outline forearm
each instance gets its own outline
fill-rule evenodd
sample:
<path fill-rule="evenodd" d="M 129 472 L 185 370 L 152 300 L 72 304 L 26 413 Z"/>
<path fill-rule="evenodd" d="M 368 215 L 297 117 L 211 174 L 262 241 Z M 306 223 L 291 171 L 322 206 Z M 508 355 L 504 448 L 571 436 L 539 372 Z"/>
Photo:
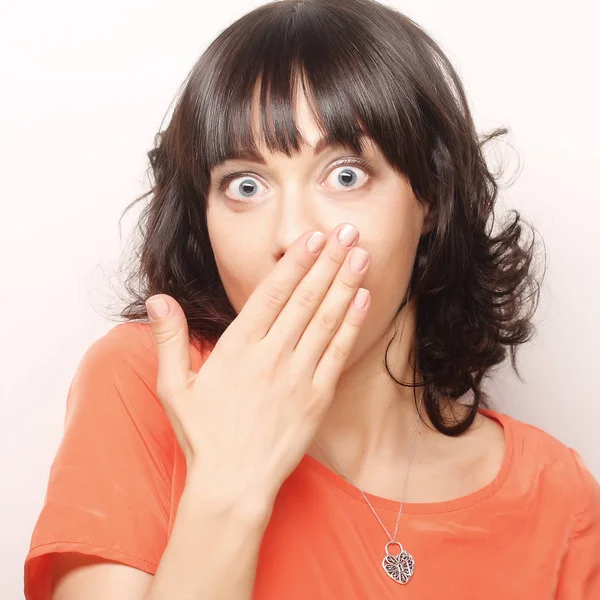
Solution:
<path fill-rule="evenodd" d="M 260 547 L 271 512 L 269 503 L 256 502 L 253 509 L 250 503 L 228 503 L 228 506 L 208 500 L 198 493 L 194 493 L 195 486 L 193 478 L 188 478 L 178 509 L 171 536 L 162 557 L 146 600 L 250 600 L 252 596 Z"/>

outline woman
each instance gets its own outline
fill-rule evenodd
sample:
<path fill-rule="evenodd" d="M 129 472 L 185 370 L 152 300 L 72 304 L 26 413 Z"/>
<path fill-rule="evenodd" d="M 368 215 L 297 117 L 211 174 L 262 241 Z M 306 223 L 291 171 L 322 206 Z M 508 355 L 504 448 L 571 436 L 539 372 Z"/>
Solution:
<path fill-rule="evenodd" d="M 25 563 L 25 592 L 27 600 L 65 599 L 312 598 L 555 598 L 577 600 L 600 598 L 600 487 L 576 452 L 544 432 L 493 409 L 482 388 L 483 378 L 510 353 L 513 368 L 517 346 L 531 339 L 540 285 L 533 268 L 534 243 L 524 244 L 519 213 L 492 229 L 497 183 L 487 167 L 459 77 L 436 43 L 408 17 L 372 0 L 285 0 L 262 6 L 239 19 L 219 35 L 192 69 L 170 122 L 149 154 L 155 183 L 141 225 L 140 261 L 129 282 L 134 298 L 121 315 L 127 319 L 94 343 L 84 355 L 69 391 L 64 436 L 52 466 L 48 490 Z"/>

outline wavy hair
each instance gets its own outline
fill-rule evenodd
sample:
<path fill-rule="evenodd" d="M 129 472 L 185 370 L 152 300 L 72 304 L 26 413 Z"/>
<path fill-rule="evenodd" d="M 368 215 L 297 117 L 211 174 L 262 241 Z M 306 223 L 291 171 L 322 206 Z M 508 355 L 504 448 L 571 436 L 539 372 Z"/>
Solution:
<path fill-rule="evenodd" d="M 259 6 L 224 29 L 204 51 L 184 80 L 168 127 L 156 134 L 153 147 L 148 153 L 152 190 L 134 200 L 125 211 L 144 198 L 150 198 L 139 217 L 135 231 L 140 237 L 126 273 L 127 305 L 118 315 L 124 320 L 147 320 L 145 300 L 158 292 L 173 296 L 186 314 L 191 339 L 213 345 L 236 316 L 220 280 L 207 229 L 206 208 L 211 169 L 227 158 L 258 153 L 252 134 L 250 101 L 258 84 L 260 91 L 259 111 L 265 144 L 270 151 L 290 155 L 299 150 L 299 135 L 293 117 L 295 84 L 301 83 L 321 131 L 333 143 L 345 144 L 360 152 L 362 132 L 376 142 L 391 167 L 408 178 L 418 202 L 430 205 L 434 225 L 420 239 L 409 286 L 418 302 L 414 355 L 424 382 L 408 384 L 394 378 L 385 355 L 386 370 L 399 385 L 424 386 L 423 404 L 435 428 L 454 437 L 469 429 L 480 406 L 491 407 L 481 380 L 510 353 L 512 367 L 520 378 L 516 363 L 516 348 L 531 339 L 536 329 L 531 321 L 538 304 L 541 281 L 536 279 L 533 265 L 535 238 L 525 240 L 520 212 L 511 210 L 494 232 L 494 212 L 499 186 L 483 155 L 484 144 L 507 133 L 505 127 L 478 137 L 459 76 L 437 43 L 420 26 L 401 13 L 374 0 L 282 0 Z M 442 399 L 457 400 L 469 392 L 473 397 L 468 414 L 460 421 L 447 424 L 442 413 Z"/>

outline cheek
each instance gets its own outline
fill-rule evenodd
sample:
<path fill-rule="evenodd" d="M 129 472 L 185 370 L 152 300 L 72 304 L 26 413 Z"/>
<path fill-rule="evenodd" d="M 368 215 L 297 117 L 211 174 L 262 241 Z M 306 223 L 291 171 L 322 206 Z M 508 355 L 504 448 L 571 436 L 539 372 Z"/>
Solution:
<path fill-rule="evenodd" d="M 371 291 L 371 306 L 368 317 L 371 326 L 377 330 L 387 327 L 390 321 L 394 316 L 404 296 L 409 282 L 412 265 L 407 250 L 403 249 L 394 253 L 388 253 L 373 261 L 371 268 L 362 285 Z"/>
<path fill-rule="evenodd" d="M 261 252 L 251 246 L 248 241 L 240 238 L 232 237 L 223 238 L 213 241 L 212 245 L 216 263 L 223 286 L 234 309 L 239 312 L 260 281 L 264 271 L 260 258 Z M 252 256 L 252 260 L 247 259 Z"/>
<path fill-rule="evenodd" d="M 384 300 L 390 296 L 397 296 L 402 293 L 408 284 L 418 241 L 418 233 L 411 227 L 406 225 L 407 221 L 402 225 L 402 219 L 392 222 L 400 225 L 379 229 L 378 236 L 370 240 L 365 240 L 364 247 L 370 251 L 372 256 L 372 263 L 364 281 L 365 285 Z"/>
<path fill-rule="evenodd" d="M 380 227 L 378 236 L 365 241 L 365 247 L 371 251 L 372 257 L 372 263 L 362 285 L 371 291 L 371 307 L 367 318 L 369 327 L 374 331 L 380 332 L 386 328 L 395 315 L 406 293 L 410 279 L 419 238 L 418 220 L 415 215 L 406 211 L 401 215 L 396 215 Z"/>

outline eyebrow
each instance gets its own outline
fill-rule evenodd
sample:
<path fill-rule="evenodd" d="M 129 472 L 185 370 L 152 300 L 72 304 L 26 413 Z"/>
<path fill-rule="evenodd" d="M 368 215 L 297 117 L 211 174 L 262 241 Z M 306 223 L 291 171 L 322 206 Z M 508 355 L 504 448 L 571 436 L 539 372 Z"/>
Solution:
<path fill-rule="evenodd" d="M 263 155 L 259 152 L 254 152 L 249 147 L 238 151 L 234 151 L 229 155 L 220 160 L 218 165 L 216 165 L 214 169 L 218 168 L 228 161 L 239 160 L 243 160 L 264 165 L 268 164 Z M 351 148 L 350 143 L 338 142 L 332 141 L 328 136 L 320 138 L 314 147 L 313 154 L 316 157 L 326 149 L 329 148 Z M 359 134 L 359 138 L 370 137 L 366 134 Z"/>

